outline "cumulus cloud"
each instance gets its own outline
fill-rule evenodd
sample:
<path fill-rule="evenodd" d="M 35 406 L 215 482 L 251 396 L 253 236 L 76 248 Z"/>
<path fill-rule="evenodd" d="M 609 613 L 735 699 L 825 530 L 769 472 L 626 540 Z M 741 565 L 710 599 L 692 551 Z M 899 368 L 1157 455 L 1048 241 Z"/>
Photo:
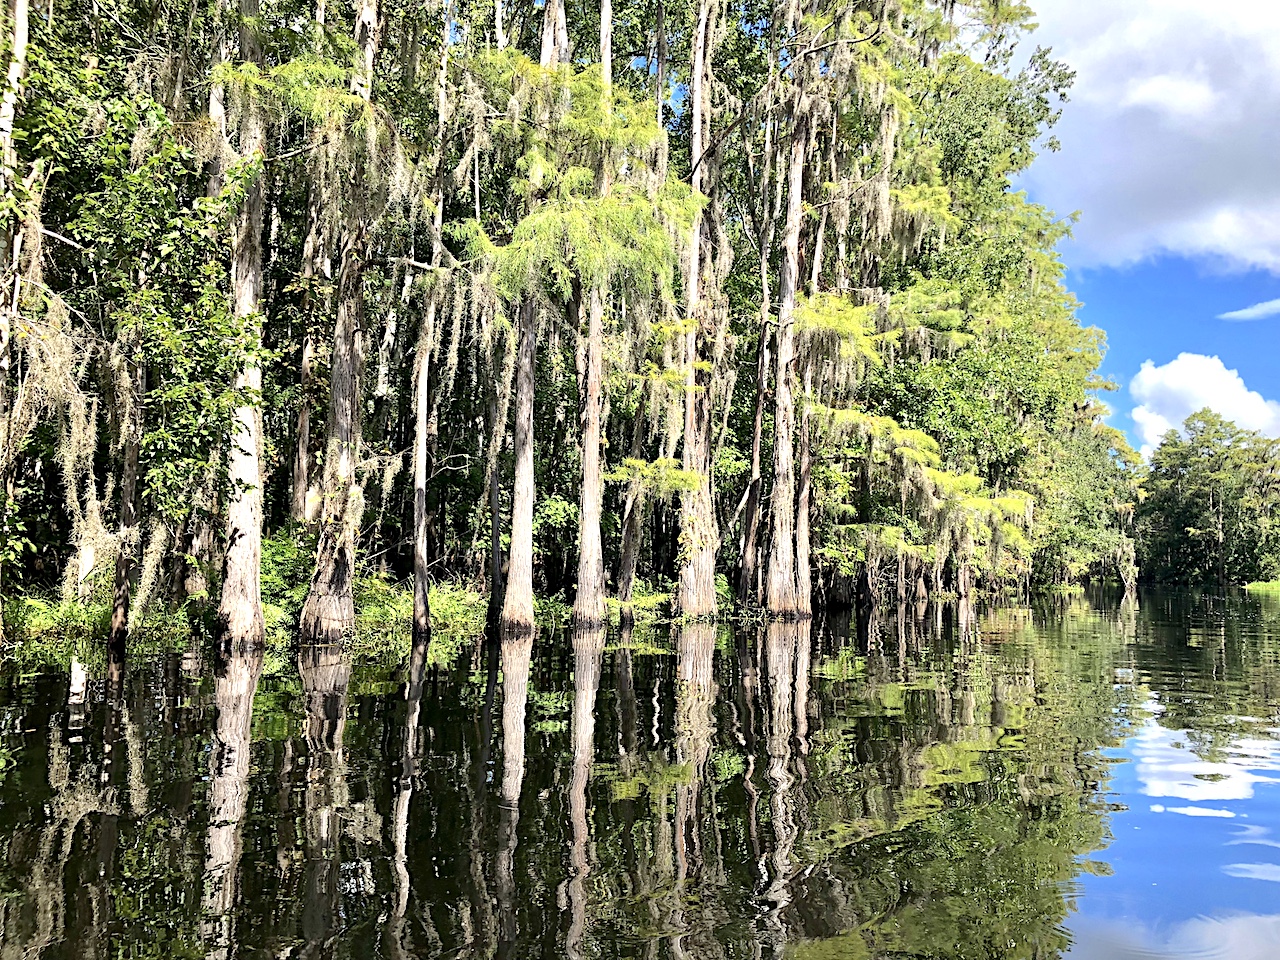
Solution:
<path fill-rule="evenodd" d="M 1182 352 L 1177 358 L 1161 366 L 1147 359 L 1129 385 L 1130 394 L 1137 404 L 1131 413 L 1141 442 L 1141 453 L 1148 458 L 1167 430 L 1179 428 L 1188 415 L 1206 407 L 1244 428 L 1280 437 L 1280 402 L 1264 398 L 1260 393 L 1249 389 L 1237 371 L 1226 367 L 1219 357 Z"/>
<path fill-rule="evenodd" d="M 1100 921 L 1081 918 L 1071 924 L 1073 944 L 1067 955 L 1072 960 L 1236 960 L 1270 960 L 1275 957 L 1276 944 L 1280 941 L 1280 915 L 1237 914 L 1223 917 L 1200 917 L 1159 930 L 1146 929 L 1129 921 L 1124 923 Z M 1246 873 L 1251 878 L 1272 879 L 1255 873 Z"/>
<path fill-rule="evenodd" d="M 1276 177 L 1276 157 L 1280 155 L 1280 3 L 1227 0 L 1209 4 L 1195 0 L 1035 0 L 1040 28 L 1032 41 L 1049 47 L 1077 71 L 1077 81 L 1057 133 L 1063 144 L 1062 153 L 1044 155 L 1027 176 L 1034 195 L 1061 213 L 1082 210 L 1073 259 L 1080 265 L 1120 265 L 1163 253 L 1202 258 L 1233 268 L 1258 267 L 1280 273 L 1280 177 Z"/>
<path fill-rule="evenodd" d="M 1262 880 L 1272 882 L 1280 882 L 1280 864 L 1266 863 L 1243 863 L 1227 865 L 1223 869 L 1227 875 L 1238 878 Z"/>
<path fill-rule="evenodd" d="M 1228 312 L 1218 315 L 1218 319 L 1233 321 L 1254 321 L 1280 315 L 1280 299 L 1277 299 L 1256 304 L 1252 306 L 1238 310 Z"/>

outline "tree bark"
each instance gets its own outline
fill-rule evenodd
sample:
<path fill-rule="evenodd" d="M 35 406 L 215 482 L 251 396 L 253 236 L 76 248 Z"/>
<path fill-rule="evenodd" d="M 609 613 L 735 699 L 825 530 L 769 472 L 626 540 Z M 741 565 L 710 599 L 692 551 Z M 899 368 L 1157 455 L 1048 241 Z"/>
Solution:
<path fill-rule="evenodd" d="M 224 638 L 231 643 L 258 645 L 266 638 L 260 591 L 263 490 L 261 462 L 262 420 L 259 403 L 263 375 L 256 355 L 249 355 L 236 378 L 235 389 L 243 394 L 233 416 L 234 431 L 228 459 L 229 496 L 223 582 L 218 619 Z M 251 350 L 260 344 L 262 336 L 260 307 L 263 273 L 263 183 L 260 169 L 249 183 L 237 217 L 232 254 L 232 284 L 235 316 L 250 330 Z M 242 110 L 239 151 L 242 157 L 262 163 L 265 133 L 260 106 L 251 100 Z M 250 28 L 243 26 L 240 39 L 241 56 L 244 61 L 262 66 L 262 52 Z M 259 0 L 240 0 L 240 14 L 246 25 L 259 15 Z"/>
<path fill-rule="evenodd" d="M 490 531 L 489 566 L 489 600 L 488 621 L 493 628 L 498 626 L 504 598 L 505 587 L 503 574 L 504 566 L 501 539 L 501 500 L 499 470 L 499 458 L 505 430 L 505 423 L 499 423 L 499 406 L 498 387 L 495 382 L 488 396 L 489 443 L 495 447 L 490 454 L 491 461 L 488 468 L 488 490 Z"/>
<path fill-rule="evenodd" d="M 299 371 L 299 407 L 296 420 L 292 488 L 291 517 L 297 523 L 311 523 L 317 518 L 309 506 L 311 451 L 311 418 L 313 367 L 316 344 L 312 313 L 315 307 L 315 285 L 321 276 L 331 280 L 332 263 L 326 248 L 327 240 L 320 203 L 319 186 L 313 180 L 308 189 L 307 231 L 303 246 L 302 275 L 303 284 L 302 315 L 304 326 Z M 324 0 L 316 5 L 316 23 L 323 26 L 325 13 Z"/>
<path fill-rule="evenodd" d="M 300 398 L 295 431 L 295 445 L 292 478 L 291 518 L 296 522 L 303 523 L 316 519 L 308 514 L 307 501 L 309 486 L 311 406 L 309 397 L 311 390 L 313 358 L 315 349 L 313 335 L 308 331 L 305 335 L 301 351 L 299 374 Z"/>
<path fill-rule="evenodd" d="M 646 493 L 642 479 L 634 478 L 629 485 L 624 509 L 621 553 L 617 583 L 618 597 L 621 606 L 620 617 L 622 628 L 630 627 L 635 620 L 632 605 L 636 572 L 638 563 L 643 520 L 646 503 Z M 646 416 L 645 394 L 642 394 L 633 427 L 631 458 L 638 460 L 642 455 Z"/>
<path fill-rule="evenodd" d="M 0 195 L 10 197 L 14 187 L 9 177 L 16 175 L 17 160 L 13 142 L 17 108 L 25 67 L 29 35 L 29 0 L 8 0 L 6 24 L 10 27 L 9 59 L 3 96 L 0 100 Z M 22 233 L 17 212 L 6 215 L 0 235 L 0 253 L 4 270 L 0 277 L 0 416 L 8 416 L 10 408 L 9 379 L 12 324 L 20 302 L 20 270 Z M 0 510 L 0 547 L 7 545 L 13 482 L 9 462 L 14 440 L 7 426 L 4 433 L 6 449 L 0 452 Z M 4 638 L 3 619 L 3 570 L 0 570 L 0 639 Z"/>
<path fill-rule="evenodd" d="M 588 296 L 588 323 L 583 346 L 584 362 L 579 379 L 581 411 L 582 462 L 583 480 L 580 498 L 578 578 L 574 610 L 574 625 L 585 629 L 604 624 L 605 606 L 604 564 L 601 537 L 601 518 L 603 497 L 602 434 L 604 326 L 605 292 L 599 285 L 593 285 Z M 606 115 L 611 111 L 612 11 L 611 0 L 600 0 L 600 49 L 604 110 Z M 601 197 L 608 196 L 611 180 L 611 157 L 605 149 L 598 178 Z"/>
<path fill-rule="evenodd" d="M 580 505 L 578 582 L 573 615 L 575 625 L 582 628 L 599 626 L 604 623 L 605 603 L 604 565 L 601 538 L 601 520 L 603 493 L 602 445 L 603 325 L 604 304 L 602 291 L 594 286 L 589 293 L 588 322 L 584 347 L 584 369 L 580 378 L 582 453 L 582 485 Z"/>
<path fill-rule="evenodd" d="M 657 124 L 660 130 L 665 127 L 664 109 L 665 105 L 667 63 L 669 54 L 665 22 L 665 0 L 658 0 L 657 5 L 655 33 L 656 61 L 656 114 Z"/>
<path fill-rule="evenodd" d="M 802 106 L 797 103 L 793 109 L 792 138 L 788 171 L 788 197 L 784 236 L 784 254 L 780 277 L 775 390 L 774 478 L 771 507 L 772 519 L 772 542 L 767 583 L 767 609 L 771 617 L 794 618 L 799 614 L 795 562 L 795 491 L 793 370 L 795 354 L 794 313 L 800 265 L 799 244 L 803 211 L 803 176 L 807 137 L 807 122 Z"/>
<path fill-rule="evenodd" d="M 776 230 L 776 222 L 782 199 L 782 179 L 776 175 L 777 160 L 774 133 L 778 124 L 770 117 L 766 121 L 763 155 L 764 168 L 757 189 L 762 197 L 761 206 L 762 214 L 756 220 L 759 235 L 758 270 L 761 295 L 760 304 L 760 323 L 752 433 L 751 473 L 744 503 L 744 514 L 739 553 L 738 581 L 736 591 L 738 603 L 743 606 L 763 600 L 759 568 L 759 531 L 762 512 L 762 457 L 764 414 L 767 401 L 772 333 L 772 307 L 769 262 Z M 773 196 L 769 199 L 771 183 Z"/>
<path fill-rule="evenodd" d="M 113 604 L 110 632 L 110 645 L 117 653 L 124 650 L 128 636 L 132 580 L 134 569 L 134 549 L 138 536 L 138 504 L 137 487 L 140 447 L 143 425 L 143 402 L 145 382 L 145 369 L 139 356 L 141 348 L 136 335 L 130 335 L 131 342 L 126 349 L 126 375 L 129 381 L 128 389 L 132 392 L 129 414 L 121 424 L 123 446 L 120 498 L 119 550 L 116 561 Z"/>
<path fill-rule="evenodd" d="M 304 641 L 333 642 L 342 638 L 354 624 L 353 586 L 356 554 L 356 537 L 363 510 L 363 493 L 357 478 L 360 456 L 363 400 L 362 385 L 365 361 L 363 273 L 369 223 L 350 197 L 351 208 L 344 228 L 338 287 L 338 307 L 331 366 L 331 393 L 326 449 L 324 489 L 316 568 L 300 619 L 300 631 Z M 375 0 L 358 0 L 354 34 L 360 60 L 350 83 L 351 94 L 370 101 L 378 47 L 378 18 Z"/>
<path fill-rule="evenodd" d="M 533 545 L 532 524 L 535 493 L 533 425 L 534 367 L 536 355 L 537 309 L 535 301 L 529 297 L 521 304 L 517 325 L 518 349 L 515 375 L 516 379 L 513 446 L 515 464 L 512 503 L 512 518 L 509 567 L 502 613 L 503 640 L 532 634 L 534 623 L 532 569 L 533 565 Z"/>
<path fill-rule="evenodd" d="M 697 478 L 693 486 L 681 495 L 681 561 L 675 603 L 678 614 L 687 620 L 716 616 L 715 562 L 719 539 L 711 487 L 710 437 L 711 433 L 710 372 L 701 361 L 700 345 L 710 321 L 702 288 L 702 213 L 696 214 L 691 234 L 686 290 L 689 329 L 685 336 L 685 414 L 682 468 Z M 709 123 L 708 88 L 710 69 L 711 0 L 701 0 L 696 34 L 694 38 L 690 91 L 691 153 L 694 164 L 691 183 L 694 192 L 701 192 L 704 180 L 704 155 Z"/>
<path fill-rule="evenodd" d="M 429 517 L 427 501 L 427 489 L 432 438 L 428 429 L 431 418 L 429 385 L 430 375 L 430 356 L 437 310 L 436 296 L 433 291 L 425 316 L 418 346 L 414 372 L 415 426 L 415 438 L 413 462 L 414 484 L 414 595 L 413 628 L 415 640 L 427 637 L 430 631 L 428 558 Z"/>
<path fill-rule="evenodd" d="M 331 366 L 331 396 L 327 437 L 324 487 L 316 568 L 308 595 L 301 612 L 300 629 L 303 639 L 312 642 L 337 642 L 354 624 L 353 586 L 357 531 L 363 510 L 363 495 L 356 473 L 360 458 L 362 389 L 361 384 L 364 363 L 363 296 L 361 250 L 363 240 L 358 227 L 348 227 L 339 274 L 339 300 Z"/>
<path fill-rule="evenodd" d="M 812 393 L 812 371 L 806 367 L 804 382 L 804 395 L 800 421 L 799 462 L 799 481 L 797 489 L 796 538 L 795 562 L 796 566 L 796 611 L 801 620 L 812 616 L 812 575 L 810 555 L 811 449 L 811 419 L 809 406 Z"/>
<path fill-rule="evenodd" d="M 543 21 L 541 38 L 540 65 L 545 69 L 551 69 L 568 60 L 568 44 L 566 15 L 564 8 L 564 0 L 546 0 L 543 9 Z"/>
<path fill-rule="evenodd" d="M 762 482 L 762 445 L 764 412 L 768 390 L 769 346 L 771 335 L 768 323 L 769 308 L 767 266 L 767 254 L 761 254 L 761 269 L 763 298 L 761 330 L 758 349 L 751 454 L 751 474 L 746 496 L 736 592 L 738 603 L 745 606 L 759 599 L 758 568 L 758 542 L 761 508 Z"/>

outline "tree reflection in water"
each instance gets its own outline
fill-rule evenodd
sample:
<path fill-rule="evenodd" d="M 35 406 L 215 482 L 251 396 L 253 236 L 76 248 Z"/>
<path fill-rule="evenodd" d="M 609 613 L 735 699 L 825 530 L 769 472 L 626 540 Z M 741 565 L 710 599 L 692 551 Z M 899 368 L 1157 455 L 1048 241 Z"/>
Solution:
<path fill-rule="evenodd" d="M 250 737 L 253 705 L 263 661 L 262 648 L 248 649 L 238 646 L 220 651 L 215 676 L 214 705 L 214 733 L 210 756 L 209 823 L 207 832 L 202 909 L 202 937 L 208 959 L 225 960 L 232 955 L 235 941 L 235 912 L 238 870 L 240 861 L 242 824 L 248 800 L 251 744 Z"/>
<path fill-rule="evenodd" d="M 66 667 L 6 674 L 0 689 L 0 957 L 128 956 L 297 957 L 934 957 L 1051 958 L 1064 954 L 1081 861 L 1108 841 L 1107 749 L 1130 735 L 1169 746 L 1185 739 L 1207 770 L 1219 757 L 1266 753 L 1257 723 L 1244 745 L 1240 718 L 1274 716 L 1280 687 L 1280 611 L 1249 600 L 1104 605 L 1074 598 L 1031 608 L 925 612 L 910 607 L 858 623 L 775 624 L 737 629 L 701 623 L 540 636 L 487 646 L 458 664 L 436 663 L 429 642 L 406 643 L 400 663 L 356 663 L 337 646 L 303 646 L 294 658 L 244 651 L 122 660 L 84 654 Z"/>

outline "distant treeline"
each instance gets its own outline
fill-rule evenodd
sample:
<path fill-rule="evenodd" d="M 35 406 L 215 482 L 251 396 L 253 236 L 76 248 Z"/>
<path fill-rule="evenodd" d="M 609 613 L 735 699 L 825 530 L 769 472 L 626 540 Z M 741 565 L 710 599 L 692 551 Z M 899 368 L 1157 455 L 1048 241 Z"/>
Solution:
<path fill-rule="evenodd" d="M 1166 583 L 1223 586 L 1280 580 L 1280 441 L 1240 427 L 1206 408 L 1188 417 L 1181 431 L 1169 431 L 1152 455 L 1137 519 L 1139 558 L 1144 579 Z"/>
<path fill-rule="evenodd" d="M 702 619 L 733 605 L 804 619 L 814 607 L 1109 579 L 1133 585 L 1139 463 L 1096 399 L 1104 335 L 1079 323 L 1055 247 L 1070 225 L 1010 186 L 1044 147 L 1073 76 L 1045 50 L 1018 51 L 1034 16 L 1026 4 L 971 0 L 661 1 L 435 3 L 224 0 L 208 5 L 11 0 L 4 27 L 8 79 L 0 111 L 5 205 L 0 240 L 0 596 L 59 592 L 67 603 L 109 605 L 117 638 L 147 613 L 203 600 L 234 639 L 263 636 L 262 582 L 285 540 L 303 545 L 301 635 L 329 639 L 350 630 L 362 577 L 411 584 L 415 627 L 427 628 L 431 585 L 447 579 L 487 590 L 494 617 L 515 634 L 532 627 L 534 593 L 571 600 L 579 624 L 602 621 L 606 603 L 670 590 L 675 613 Z"/>

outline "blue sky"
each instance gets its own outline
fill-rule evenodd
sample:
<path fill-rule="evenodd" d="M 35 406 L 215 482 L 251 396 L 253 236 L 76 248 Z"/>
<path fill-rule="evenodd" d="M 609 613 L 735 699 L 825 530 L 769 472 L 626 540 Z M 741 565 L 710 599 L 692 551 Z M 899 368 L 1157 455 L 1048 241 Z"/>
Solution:
<path fill-rule="evenodd" d="M 1162 432 L 1205 405 L 1253 429 L 1280 436 L 1280 309 L 1252 321 L 1218 319 L 1222 315 L 1280 299 L 1280 0 L 1032 0 L 1041 26 L 1029 42 L 1049 46 L 1078 73 L 1057 134 L 1064 149 L 1041 157 L 1020 185 L 1060 215 L 1080 211 L 1074 238 L 1062 247 L 1072 289 L 1084 304 L 1080 319 L 1107 331 L 1110 350 L 1102 371 L 1122 387 L 1104 399 L 1115 412 L 1111 421 L 1148 452 Z"/>
<path fill-rule="evenodd" d="M 1078 316 L 1084 323 L 1102 328 L 1108 335 L 1108 353 L 1101 372 L 1120 386 L 1120 390 L 1102 397 L 1114 412 L 1111 422 L 1126 431 L 1137 447 L 1144 441 L 1130 414 L 1138 404 L 1129 387 L 1145 361 L 1164 368 L 1183 352 L 1219 358 L 1226 369 L 1236 371 L 1249 389 L 1267 398 L 1280 398 L 1280 316 L 1249 321 L 1218 320 L 1219 315 L 1280 298 L 1280 276 L 1260 270 L 1226 273 L 1184 256 L 1163 255 L 1129 266 L 1072 268 L 1068 275 L 1068 284 L 1084 305 Z M 1064 249 L 1069 263 L 1072 250 Z"/>

